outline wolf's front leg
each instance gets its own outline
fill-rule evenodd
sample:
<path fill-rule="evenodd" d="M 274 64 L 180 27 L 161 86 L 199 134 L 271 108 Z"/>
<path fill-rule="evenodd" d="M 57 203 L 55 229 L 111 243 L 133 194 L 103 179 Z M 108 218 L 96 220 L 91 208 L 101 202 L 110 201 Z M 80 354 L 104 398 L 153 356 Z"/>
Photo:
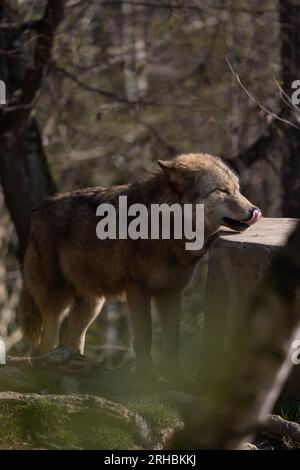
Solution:
<path fill-rule="evenodd" d="M 180 322 L 181 300 L 181 292 L 171 290 L 162 293 L 156 296 L 155 300 L 162 329 L 163 336 L 164 352 L 166 360 L 167 372 L 169 376 L 180 379 L 181 375 L 179 356 L 179 330 Z"/>
<path fill-rule="evenodd" d="M 136 355 L 136 372 L 138 376 L 151 377 L 153 373 L 151 353 L 152 331 L 151 314 L 151 297 L 146 291 L 139 286 L 135 285 L 131 285 L 126 288 L 127 297 L 127 301 L 130 313 L 133 332 L 133 344 Z"/>
<path fill-rule="evenodd" d="M 62 341 L 61 346 L 70 348 L 80 352 L 82 354 L 84 354 L 85 338 L 87 330 L 90 325 L 96 318 L 100 312 L 104 302 L 104 298 L 93 298 L 78 297 L 75 301 L 73 307 L 70 312 L 67 328 Z"/>

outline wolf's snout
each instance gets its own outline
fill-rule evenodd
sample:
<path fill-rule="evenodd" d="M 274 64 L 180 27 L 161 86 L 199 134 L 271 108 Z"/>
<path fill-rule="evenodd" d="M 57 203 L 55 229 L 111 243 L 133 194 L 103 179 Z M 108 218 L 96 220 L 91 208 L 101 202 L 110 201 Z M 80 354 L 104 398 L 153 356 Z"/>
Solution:
<path fill-rule="evenodd" d="M 249 226 L 254 224 L 262 217 L 262 213 L 260 209 L 259 208 L 255 208 L 252 212 L 252 213 L 249 219 L 245 220 L 244 221 L 245 224 L 249 225 Z"/>

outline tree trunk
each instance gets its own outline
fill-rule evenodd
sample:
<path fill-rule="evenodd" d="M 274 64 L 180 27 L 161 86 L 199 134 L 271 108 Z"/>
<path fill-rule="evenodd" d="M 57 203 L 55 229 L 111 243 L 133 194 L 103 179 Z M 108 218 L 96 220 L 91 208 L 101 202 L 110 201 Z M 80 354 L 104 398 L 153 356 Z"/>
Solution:
<path fill-rule="evenodd" d="M 292 82 L 300 77 L 300 0 L 280 0 L 279 5 L 281 36 L 281 53 L 283 89 L 290 97 L 292 90 Z M 283 160 L 282 171 L 283 197 L 283 215 L 287 217 L 300 217 L 300 200 L 299 196 L 300 188 L 300 160 L 299 156 L 300 148 L 300 131 L 292 126 L 285 129 L 284 139 L 281 141 L 282 147 Z M 293 115 L 287 117 L 291 120 L 294 120 Z"/>
<path fill-rule="evenodd" d="M 17 232 L 19 243 L 19 256 L 22 260 L 25 251 L 28 233 L 31 209 L 36 203 L 53 193 L 55 189 L 48 167 L 46 158 L 43 149 L 39 129 L 35 119 L 31 117 L 23 133 L 17 138 L 12 127 L 10 134 L 0 135 L 0 176 L 1 182 L 5 196 L 5 200 Z"/>
<path fill-rule="evenodd" d="M 21 261 L 25 251 L 29 227 L 30 215 L 32 206 L 56 190 L 48 168 L 47 161 L 43 148 L 39 128 L 35 118 L 31 114 L 34 99 L 40 87 L 50 57 L 55 31 L 62 17 L 63 9 L 63 2 L 58 0 L 47 1 L 43 18 L 37 24 L 34 33 L 35 44 L 34 57 L 28 59 L 28 65 L 24 63 L 23 52 L 23 40 L 22 31 L 0 31 L 0 49 L 8 52 L 14 50 L 14 53 L 1 54 L 0 67 L 0 75 L 6 83 L 8 104 L 0 110 L 0 179 L 3 189 L 6 203 L 15 226 L 19 241 L 19 257 Z M 10 22 L 14 21 L 14 11 L 3 1 L 0 6 L 0 21 Z"/>
<path fill-rule="evenodd" d="M 260 160 L 270 160 L 276 166 L 274 159 L 280 157 L 281 161 L 281 182 L 283 190 L 282 211 L 282 216 L 296 218 L 300 217 L 300 198 L 298 197 L 300 189 L 300 160 L 299 156 L 300 148 L 300 131 L 294 127 L 277 120 L 273 120 L 268 126 L 266 130 L 253 145 L 243 151 L 236 159 L 236 168 L 241 171 L 244 165 L 248 167 Z M 300 77 L 300 0 L 279 0 L 279 14 L 281 38 L 281 57 L 283 90 L 289 96 L 291 96 L 292 90 L 292 82 Z M 281 117 L 299 125 L 296 119 L 294 111 L 283 106 L 279 114 Z"/>

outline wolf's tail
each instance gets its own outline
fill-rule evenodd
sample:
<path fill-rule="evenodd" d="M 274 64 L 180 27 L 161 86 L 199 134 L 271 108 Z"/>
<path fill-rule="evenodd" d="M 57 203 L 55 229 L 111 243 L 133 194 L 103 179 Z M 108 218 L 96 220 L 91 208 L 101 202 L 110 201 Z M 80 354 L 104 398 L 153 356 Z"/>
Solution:
<path fill-rule="evenodd" d="M 36 348 L 40 345 L 42 333 L 42 317 L 40 313 L 39 309 L 35 302 L 33 297 L 26 286 L 25 282 L 23 282 L 23 286 L 21 291 L 18 308 L 18 315 L 21 326 L 25 340 L 28 340 L 33 347 Z"/>

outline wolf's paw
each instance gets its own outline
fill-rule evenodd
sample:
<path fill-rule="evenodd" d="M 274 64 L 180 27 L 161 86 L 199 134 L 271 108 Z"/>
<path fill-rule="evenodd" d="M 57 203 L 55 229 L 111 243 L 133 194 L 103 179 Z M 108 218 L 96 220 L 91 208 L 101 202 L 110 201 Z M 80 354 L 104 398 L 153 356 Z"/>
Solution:
<path fill-rule="evenodd" d="M 57 367 L 65 372 L 69 372 L 73 374 L 79 373 L 80 374 L 88 374 L 95 368 L 95 364 L 90 361 L 83 355 L 78 351 L 68 348 L 63 347 L 59 347 L 54 349 L 43 355 L 35 357 L 33 360 L 36 363 L 40 365 L 53 366 Z"/>

